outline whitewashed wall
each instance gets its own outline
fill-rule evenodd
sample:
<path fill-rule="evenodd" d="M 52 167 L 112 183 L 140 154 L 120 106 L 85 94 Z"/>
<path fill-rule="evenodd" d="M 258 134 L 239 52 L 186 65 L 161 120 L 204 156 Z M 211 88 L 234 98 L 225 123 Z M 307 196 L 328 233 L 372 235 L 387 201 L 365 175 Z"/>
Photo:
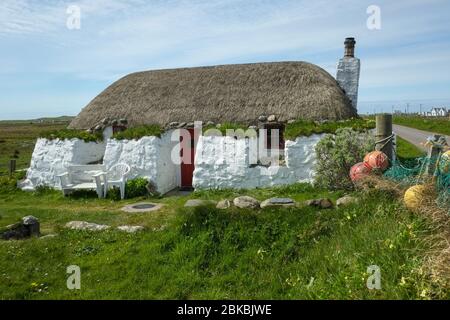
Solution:
<path fill-rule="evenodd" d="M 86 164 L 103 159 L 103 163 L 108 168 L 118 163 L 125 163 L 131 166 L 130 178 L 144 177 L 155 183 L 158 191 L 163 194 L 179 186 L 180 182 L 180 165 L 171 159 L 172 152 L 176 158 L 180 151 L 174 148 L 178 141 L 171 141 L 171 132 L 167 132 L 160 137 L 144 137 L 138 140 L 122 140 L 108 139 L 106 143 L 86 143 L 78 139 L 66 140 L 55 140 L 39 139 L 36 144 L 30 167 L 27 173 L 27 180 L 20 186 L 25 189 L 31 189 L 39 185 L 43 185 L 59 188 L 59 181 L 56 175 L 66 171 L 68 164 Z M 314 175 L 313 167 L 315 163 L 315 146 L 324 135 L 315 135 L 308 137 L 300 137 L 293 141 L 287 141 L 285 147 L 286 165 L 277 167 L 251 167 L 249 163 L 250 151 L 248 139 L 235 139 L 231 137 L 200 137 L 197 146 L 195 169 L 193 179 L 193 187 L 198 188 L 247 188 L 264 187 L 302 182 L 311 182 Z"/>
<path fill-rule="evenodd" d="M 63 140 L 58 139 L 52 140 L 41 138 L 37 140 L 32 156 L 30 167 L 27 172 L 26 180 L 19 185 L 24 189 L 33 189 L 38 186 L 48 186 L 60 189 L 60 183 L 56 175 L 60 174 L 66 171 L 67 166 L 71 164 L 87 164 L 93 162 L 101 161 L 104 154 L 106 143 L 87 142 L 77 139 Z"/>
<path fill-rule="evenodd" d="M 155 137 L 144 137 L 138 140 L 122 140 L 108 139 L 104 159 L 104 164 L 107 169 L 118 163 L 127 163 L 131 168 L 129 178 L 144 177 L 155 183 L 158 192 L 165 193 L 177 187 L 178 185 L 178 177 L 179 167 L 171 161 L 170 154 L 173 146 L 176 142 L 171 141 L 170 132 L 164 134 L 161 138 Z"/>
<path fill-rule="evenodd" d="M 324 135 L 313 135 L 309 137 L 300 137 L 293 141 L 287 141 L 285 146 L 286 166 L 270 167 L 266 168 L 261 166 L 251 167 L 249 163 L 249 139 L 235 139 L 232 137 L 216 137 L 212 136 L 208 137 L 202 136 L 199 140 L 197 148 L 195 168 L 193 180 L 193 184 L 195 188 L 209 188 L 213 189 L 234 188 L 246 188 L 265 187 L 278 185 L 291 184 L 297 182 L 311 182 L 314 176 L 315 152 L 315 146 Z"/>

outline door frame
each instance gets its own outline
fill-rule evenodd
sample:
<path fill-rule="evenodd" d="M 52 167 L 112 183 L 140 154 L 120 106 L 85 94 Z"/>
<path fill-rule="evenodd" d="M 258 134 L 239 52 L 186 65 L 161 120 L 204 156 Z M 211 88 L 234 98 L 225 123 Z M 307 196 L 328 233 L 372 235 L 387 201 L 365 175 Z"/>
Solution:
<path fill-rule="evenodd" d="M 180 173 L 180 189 L 192 189 L 193 175 L 195 168 L 195 160 L 196 148 L 198 140 L 198 134 L 196 129 L 192 128 L 185 129 L 180 129 Z M 186 142 L 184 140 L 186 130 L 189 134 L 189 141 L 191 157 L 190 156 L 191 163 L 187 164 L 183 163 L 183 159 L 184 151 L 186 146 Z"/>

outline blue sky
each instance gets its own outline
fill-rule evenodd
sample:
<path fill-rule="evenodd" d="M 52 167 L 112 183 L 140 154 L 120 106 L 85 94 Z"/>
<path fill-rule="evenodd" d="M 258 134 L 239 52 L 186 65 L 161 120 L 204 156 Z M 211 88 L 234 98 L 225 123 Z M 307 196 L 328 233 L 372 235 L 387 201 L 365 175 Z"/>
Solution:
<path fill-rule="evenodd" d="M 403 110 L 409 101 L 411 110 L 418 110 L 420 103 L 424 109 L 432 105 L 450 104 L 450 0 L 398 0 L 394 1 L 362 0 L 317 1 L 290 0 L 278 1 L 226 0 L 127 0 L 82 0 L 78 1 L 38 0 L 0 0 L 0 119 L 26 119 L 44 116 L 75 115 L 92 99 L 112 82 L 131 72 L 154 69 L 251 62 L 301 60 L 318 64 L 334 76 L 336 63 L 343 54 L 343 39 L 348 36 L 355 36 L 357 43 L 356 54 L 362 61 L 359 102 L 359 113 L 389 111 L 393 108 Z M 67 9 L 70 4 L 78 5 L 81 10 L 81 29 L 70 30 L 66 27 Z M 366 23 L 369 16 L 366 8 L 376 4 L 381 10 L 381 30 L 368 30 Z"/>

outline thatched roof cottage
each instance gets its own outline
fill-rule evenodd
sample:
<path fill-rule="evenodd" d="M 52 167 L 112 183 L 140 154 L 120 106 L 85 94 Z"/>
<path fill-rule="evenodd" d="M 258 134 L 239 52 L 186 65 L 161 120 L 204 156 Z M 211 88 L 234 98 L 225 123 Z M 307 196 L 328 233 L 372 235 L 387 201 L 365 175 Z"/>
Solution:
<path fill-rule="evenodd" d="M 237 188 L 257 187 L 311 180 L 313 174 L 314 148 L 321 135 L 297 138 L 293 141 L 284 141 L 283 134 L 284 124 L 299 119 L 321 121 L 337 121 L 357 116 L 356 104 L 359 75 L 359 59 L 354 57 L 354 38 L 347 38 L 345 56 L 339 62 L 336 79 L 320 67 L 306 62 L 281 62 L 227 65 L 139 72 L 128 75 L 112 84 L 91 101 L 70 124 L 70 129 L 105 130 L 105 141 L 94 146 L 73 146 L 80 144 L 72 141 L 69 147 L 65 141 L 38 141 L 28 176 L 33 185 L 46 184 L 58 187 L 54 175 L 75 161 L 83 165 L 95 158 L 107 167 L 123 161 L 132 167 L 131 177 L 143 176 L 151 180 L 162 193 L 178 187 L 217 188 L 233 187 Z M 269 129 L 265 139 L 271 141 L 270 129 L 278 129 L 280 143 L 275 143 L 284 160 L 280 166 L 261 165 L 260 161 L 251 164 L 251 141 L 234 137 L 205 136 L 195 131 L 192 125 L 194 121 L 217 125 L 225 123 L 238 123 L 250 128 Z M 167 130 L 159 137 L 144 137 L 133 140 L 110 139 L 114 131 L 142 125 L 159 125 Z M 176 161 L 177 148 L 191 150 L 193 164 L 186 163 L 186 158 Z M 63 151 L 65 159 L 41 160 L 51 153 L 53 158 Z M 195 137 L 183 141 L 184 133 L 177 132 L 183 128 Z M 266 147 L 273 148 L 274 142 L 266 142 Z M 40 171 L 45 167 L 45 175 Z"/>
<path fill-rule="evenodd" d="M 274 63 L 260 63 L 148 71 L 130 74 L 112 84 L 89 103 L 73 121 L 69 127 L 80 129 L 89 129 L 105 118 L 121 119 L 126 118 L 131 126 L 146 124 L 158 124 L 164 126 L 171 122 L 212 121 L 216 123 L 234 122 L 254 124 L 261 115 L 276 115 L 280 122 L 291 119 L 332 120 L 344 119 L 356 116 L 356 110 L 351 106 L 351 102 L 333 77 L 320 67 L 304 62 L 276 62 Z"/>

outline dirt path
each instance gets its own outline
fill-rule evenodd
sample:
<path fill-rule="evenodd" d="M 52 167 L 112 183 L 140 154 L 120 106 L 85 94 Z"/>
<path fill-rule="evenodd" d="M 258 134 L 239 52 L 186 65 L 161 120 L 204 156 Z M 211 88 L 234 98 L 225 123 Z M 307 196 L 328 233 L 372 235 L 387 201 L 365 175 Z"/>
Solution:
<path fill-rule="evenodd" d="M 429 136 L 431 136 L 436 133 L 429 132 L 416 129 L 404 126 L 394 124 L 393 126 L 393 130 L 396 134 L 409 142 L 413 144 L 422 150 L 425 151 L 427 150 L 425 146 L 423 145 L 426 141 Z M 448 142 L 450 143 L 450 138 L 449 136 L 445 136 Z"/>

